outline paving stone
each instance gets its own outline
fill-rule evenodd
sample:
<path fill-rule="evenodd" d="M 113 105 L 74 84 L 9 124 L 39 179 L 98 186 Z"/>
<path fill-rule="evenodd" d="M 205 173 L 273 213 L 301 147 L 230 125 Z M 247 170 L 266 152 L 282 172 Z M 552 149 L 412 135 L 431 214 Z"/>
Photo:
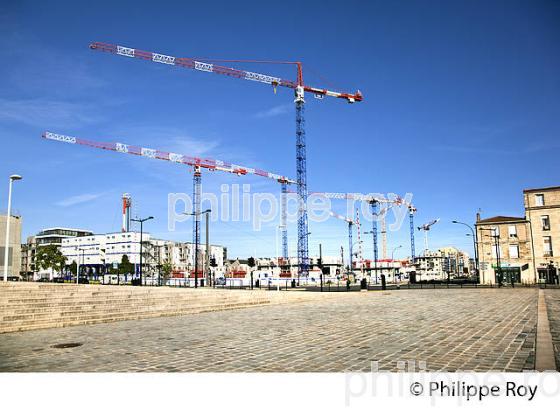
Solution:
<path fill-rule="evenodd" d="M 184 316 L 166 317 L 0 334 L 0 371 L 28 372 L 73 371 L 244 372 L 248 371 L 283 372 L 369 371 L 374 360 L 382 370 L 406 370 L 410 362 L 418 370 L 421 361 L 429 371 L 481 370 L 518 371 L 533 369 L 538 290 L 527 288 L 518 289 L 402 290 L 384 294 L 377 292 L 346 294 L 339 298 L 321 299 L 290 305 L 271 305 L 226 311 L 217 311 Z M 546 294 L 556 350 L 560 347 L 560 291 L 551 291 Z M 82 346 L 66 349 L 54 349 L 50 346 L 64 342 L 81 342 Z"/>

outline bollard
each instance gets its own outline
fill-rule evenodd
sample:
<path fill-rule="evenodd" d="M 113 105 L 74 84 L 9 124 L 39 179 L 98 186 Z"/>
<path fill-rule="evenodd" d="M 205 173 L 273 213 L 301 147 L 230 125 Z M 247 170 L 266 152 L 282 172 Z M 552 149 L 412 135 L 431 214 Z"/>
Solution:
<path fill-rule="evenodd" d="M 367 281 L 364 277 L 361 281 L 361 289 L 363 290 L 367 290 Z"/>
<path fill-rule="evenodd" d="M 386 290 L 386 281 L 385 274 L 381 274 L 381 278 L 382 290 Z"/>

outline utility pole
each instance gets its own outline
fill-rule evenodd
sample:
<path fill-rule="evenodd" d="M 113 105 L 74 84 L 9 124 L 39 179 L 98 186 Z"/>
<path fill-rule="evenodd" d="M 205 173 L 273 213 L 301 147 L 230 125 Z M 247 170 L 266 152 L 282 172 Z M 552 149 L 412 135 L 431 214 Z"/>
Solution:
<path fill-rule="evenodd" d="M 140 223 L 140 249 L 139 268 L 140 272 L 139 273 L 139 286 L 142 286 L 143 272 L 143 223 L 149 220 L 154 219 L 153 216 L 150 216 L 146 218 L 133 218 L 130 220 L 136 222 Z"/>

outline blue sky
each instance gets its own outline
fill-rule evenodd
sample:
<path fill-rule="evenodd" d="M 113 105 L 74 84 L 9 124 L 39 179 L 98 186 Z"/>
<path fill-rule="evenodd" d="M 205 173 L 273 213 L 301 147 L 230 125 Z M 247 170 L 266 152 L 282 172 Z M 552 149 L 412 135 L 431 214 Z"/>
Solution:
<path fill-rule="evenodd" d="M 14 206 L 24 217 L 24 237 L 50 226 L 72 226 L 103 232 L 120 229 L 120 197 L 123 192 L 132 193 L 136 214 L 156 216 L 148 229 L 158 237 L 191 241 L 191 223 L 185 223 L 174 233 L 167 232 L 167 192 L 191 192 L 191 175 L 185 167 L 41 140 L 44 129 L 94 140 L 117 141 L 227 160 L 295 177 L 295 148 L 293 96 L 289 90 L 279 90 L 276 96 L 268 86 L 89 51 L 89 42 L 102 41 L 176 56 L 304 61 L 304 81 L 315 86 L 364 92 L 364 103 L 350 105 L 338 100 L 307 98 L 308 179 L 310 191 L 414 193 L 418 224 L 439 217 L 442 222 L 431 231 L 431 246 L 451 245 L 471 249 L 465 230 L 450 223 L 453 218 L 473 223 L 478 208 L 485 217 L 501 214 L 522 215 L 522 188 L 559 185 L 560 77 L 560 3 L 556 1 L 430 1 L 212 2 L 69 2 L 5 1 L 0 5 L 0 103 L 1 179 L 17 171 L 25 177 L 14 191 Z M 226 244 L 233 256 L 275 254 L 275 222 L 256 234 L 247 223 L 213 223 L 213 242 Z M 347 246 L 346 227 L 338 219 L 311 228 L 310 253 L 316 253 L 320 241 L 327 253 L 337 253 L 341 245 Z M 278 192 L 278 185 L 254 178 L 236 178 L 216 173 L 204 176 L 204 190 L 217 193 L 221 183 L 254 183 L 254 190 Z M 403 244 L 399 257 L 409 253 L 407 225 L 388 236 L 389 248 Z M 291 67 L 242 65 L 246 69 L 296 79 Z M 0 192 L 0 207 L 5 208 L 8 183 Z M 290 226 L 290 249 L 295 249 L 295 226 Z M 371 245 L 366 240 L 365 253 L 371 254 Z M 418 249 L 423 237 L 417 234 Z"/>

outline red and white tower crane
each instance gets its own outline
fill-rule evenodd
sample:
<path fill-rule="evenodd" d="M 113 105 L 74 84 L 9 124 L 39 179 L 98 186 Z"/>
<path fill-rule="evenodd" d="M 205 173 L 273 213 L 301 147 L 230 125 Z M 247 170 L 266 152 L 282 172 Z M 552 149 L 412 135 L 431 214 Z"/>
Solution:
<path fill-rule="evenodd" d="M 111 151 L 139 156 L 151 159 L 163 160 L 189 166 L 193 171 L 193 218 L 193 242 L 195 246 L 195 256 L 198 256 L 200 243 L 201 191 L 201 173 L 203 169 L 210 171 L 220 171 L 238 175 L 255 175 L 277 181 L 283 186 L 287 184 L 294 184 L 296 181 L 283 176 L 259 169 L 242 166 L 219 160 L 214 159 L 193 157 L 181 154 L 167 152 L 154 149 L 115 142 L 98 142 L 65 135 L 58 134 L 47 131 L 43 133 L 42 137 L 49 140 L 84 146 Z M 199 263 L 202 258 L 195 257 L 195 280 L 198 281 Z"/>
<path fill-rule="evenodd" d="M 433 220 L 418 227 L 418 230 L 423 230 L 425 234 L 425 239 L 424 237 L 425 243 L 425 249 L 424 254 L 426 257 L 429 250 L 428 243 L 428 233 L 433 225 L 434 225 L 441 220 L 438 218 L 434 220 Z"/>
<path fill-rule="evenodd" d="M 243 60 L 220 60 L 183 58 L 116 45 L 98 42 L 90 43 L 90 49 L 110 53 L 130 58 L 145 60 L 157 63 L 200 71 L 219 74 L 227 76 L 271 85 L 275 91 L 278 86 L 293 89 L 295 93 L 296 121 L 296 154 L 297 188 L 299 198 L 298 217 L 298 278 L 300 274 L 307 276 L 309 271 L 308 244 L 308 223 L 306 207 L 307 200 L 306 143 L 304 123 L 304 96 L 306 92 L 312 94 L 317 98 L 321 99 L 327 96 L 341 99 L 351 103 L 362 101 L 363 97 L 360 91 L 353 93 L 348 93 L 332 91 L 325 88 L 313 87 L 304 84 L 301 62 Z M 297 69 L 297 77 L 296 81 L 282 79 L 274 76 L 232 68 L 215 64 L 215 62 L 242 63 L 293 64 Z M 286 248 L 283 253 L 285 258 L 287 253 L 287 241 L 283 240 L 283 244 Z"/>

